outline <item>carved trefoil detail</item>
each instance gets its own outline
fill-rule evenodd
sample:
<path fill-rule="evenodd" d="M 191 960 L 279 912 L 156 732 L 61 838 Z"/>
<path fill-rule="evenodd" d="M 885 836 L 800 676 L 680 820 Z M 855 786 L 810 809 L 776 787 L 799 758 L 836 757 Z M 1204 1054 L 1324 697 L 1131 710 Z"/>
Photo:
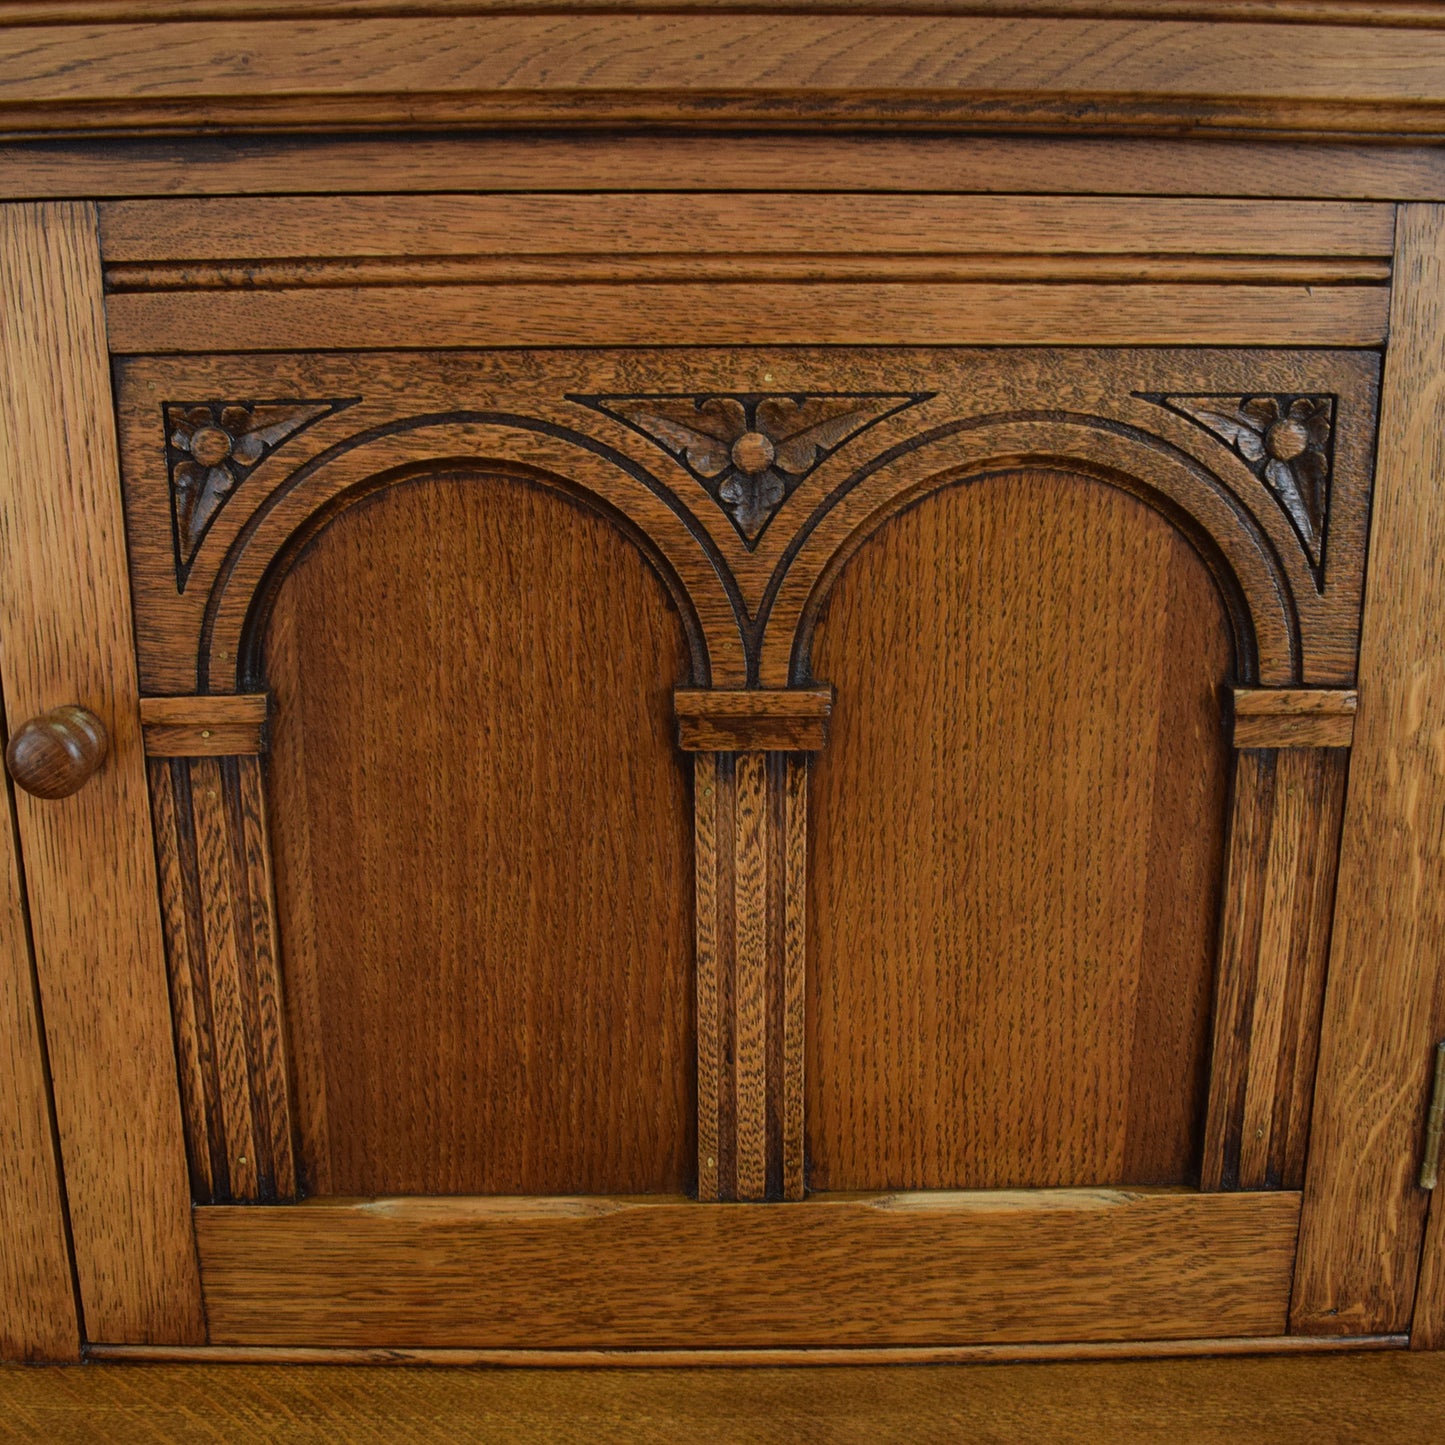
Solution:
<path fill-rule="evenodd" d="M 1317 587 L 1322 588 L 1328 524 L 1330 479 L 1337 398 L 1331 394 L 1155 395 L 1149 398 L 1195 423 L 1229 445 L 1249 466 L 1285 513 L 1303 548 Z"/>
<path fill-rule="evenodd" d="M 171 498 L 177 588 L 183 592 L 193 561 L 209 529 L 246 477 L 279 447 L 318 420 L 353 404 L 359 398 L 318 400 L 167 402 L 163 407 L 166 441 L 165 449 Z"/>
<path fill-rule="evenodd" d="M 700 482 L 734 526 L 746 549 L 753 550 L 782 503 L 808 475 L 845 443 L 889 417 L 927 398 L 928 394 L 858 394 L 699 393 L 689 394 L 570 396 L 574 400 L 617 419 L 662 448 Z"/>

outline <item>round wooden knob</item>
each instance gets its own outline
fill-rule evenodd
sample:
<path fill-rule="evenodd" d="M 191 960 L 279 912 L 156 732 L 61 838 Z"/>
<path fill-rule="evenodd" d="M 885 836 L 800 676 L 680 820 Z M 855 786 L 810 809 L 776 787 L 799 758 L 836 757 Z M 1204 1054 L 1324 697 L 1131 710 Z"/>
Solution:
<path fill-rule="evenodd" d="M 63 705 L 26 722 L 12 735 L 5 753 L 6 768 L 19 787 L 41 799 L 59 799 L 75 793 L 97 772 L 106 757 L 109 739 L 104 725 L 93 713 L 77 705 Z"/>

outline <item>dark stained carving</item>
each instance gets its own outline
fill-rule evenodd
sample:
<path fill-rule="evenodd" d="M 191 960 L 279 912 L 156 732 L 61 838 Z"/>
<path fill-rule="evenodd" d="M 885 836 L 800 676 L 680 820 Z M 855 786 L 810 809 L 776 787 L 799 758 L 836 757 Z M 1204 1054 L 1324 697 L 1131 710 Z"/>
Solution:
<path fill-rule="evenodd" d="M 927 398 L 925 394 L 746 394 L 742 393 L 569 397 L 626 423 L 674 457 L 703 485 L 732 522 L 747 549 L 752 551 L 785 498 L 820 464 L 846 442 L 881 421 Z"/>
<path fill-rule="evenodd" d="M 241 482 L 271 453 L 314 422 L 353 403 L 358 397 L 344 400 L 166 403 L 163 408 L 166 433 L 166 456 L 171 495 L 177 586 L 183 592 L 190 567 L 205 535 Z"/>
<path fill-rule="evenodd" d="M 1322 589 L 1336 397 L 1329 395 L 1289 394 L 1247 395 L 1181 395 L 1149 397 L 1225 441 L 1250 467 L 1285 512 L 1306 553 L 1317 587 Z"/>

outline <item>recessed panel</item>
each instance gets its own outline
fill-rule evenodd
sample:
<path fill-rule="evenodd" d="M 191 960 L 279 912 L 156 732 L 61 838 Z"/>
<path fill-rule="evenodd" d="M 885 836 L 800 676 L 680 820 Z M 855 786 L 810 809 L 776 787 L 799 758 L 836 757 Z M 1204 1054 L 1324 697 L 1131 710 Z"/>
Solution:
<path fill-rule="evenodd" d="M 305 1188 L 323 1194 L 673 1192 L 689 1188 L 694 1166 L 691 821 L 683 761 L 672 743 L 671 688 L 690 671 L 680 621 L 660 578 L 612 522 L 553 491 L 502 476 L 433 476 L 384 489 L 347 509 L 316 536 L 282 582 L 264 647 L 275 712 L 268 781 L 289 1037 Z"/>
<path fill-rule="evenodd" d="M 949 487 L 887 522 L 843 569 L 815 637 L 813 671 L 837 690 L 831 735 L 812 772 L 806 1085 L 809 1182 L 814 1189 L 973 1188 L 1189 1182 L 1197 1177 L 1229 760 L 1219 691 L 1231 675 L 1233 648 L 1223 608 L 1206 565 L 1169 521 L 1134 495 L 1089 477 L 1027 471 Z"/>

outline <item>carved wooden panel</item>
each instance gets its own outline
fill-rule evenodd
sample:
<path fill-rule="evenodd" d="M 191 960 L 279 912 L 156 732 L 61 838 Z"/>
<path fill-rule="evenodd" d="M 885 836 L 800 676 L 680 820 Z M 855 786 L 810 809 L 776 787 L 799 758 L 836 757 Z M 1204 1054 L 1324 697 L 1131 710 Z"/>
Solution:
<path fill-rule="evenodd" d="M 956 486 L 891 519 L 844 568 L 819 627 L 813 659 L 837 689 L 830 745 L 814 762 L 810 840 L 807 1122 L 811 1185 L 819 1189 L 976 1188 L 1188 1183 L 1197 1178 L 1229 756 L 1219 692 L 1234 662 L 1227 618 L 1207 569 L 1166 519 L 1124 491 L 1084 477 L 1032 468 Z"/>
<path fill-rule="evenodd" d="M 166 694 L 214 705 L 272 692 L 270 718 L 211 713 L 229 738 L 276 739 L 267 766 L 303 1185 L 316 1191 L 684 1191 L 706 1199 L 799 1197 L 807 1135 L 814 1188 L 1198 1180 L 1218 897 L 1223 884 L 1230 688 L 1269 689 L 1273 710 L 1233 719 L 1239 740 L 1344 742 L 1345 712 L 1291 714 L 1290 697 L 1346 696 L 1354 678 L 1379 359 L 1359 350 L 776 348 L 142 357 L 117 360 L 126 499 L 148 739 L 198 757 L 221 745 L 202 715 L 169 716 Z M 1303 1059 L 1310 1044 L 1266 997 L 1251 1019 Z M 1268 1078 L 1289 1098 L 1308 1070 L 1288 1061 L 1256 1068 L 1255 1114 Z M 797 749 L 820 749 L 808 835 L 807 767 Z M 692 827 L 680 744 L 695 753 Z M 1251 1009 L 1268 970 L 1240 985 Z M 608 999 L 606 1041 L 587 1030 Z"/>
<path fill-rule="evenodd" d="M 265 800 L 258 757 L 151 758 L 149 772 L 174 1027 L 193 1193 L 198 1202 L 285 1200 L 298 1191 Z"/>

